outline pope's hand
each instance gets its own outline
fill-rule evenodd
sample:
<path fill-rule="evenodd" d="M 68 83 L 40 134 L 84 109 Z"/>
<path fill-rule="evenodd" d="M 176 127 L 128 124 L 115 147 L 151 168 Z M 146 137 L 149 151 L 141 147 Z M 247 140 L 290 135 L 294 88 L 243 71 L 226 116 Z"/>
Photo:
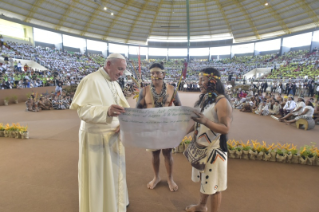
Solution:
<path fill-rule="evenodd" d="M 198 117 L 191 117 L 193 121 L 194 120 L 196 122 L 201 123 L 199 124 L 204 124 L 204 125 L 206 124 L 208 120 L 202 113 L 195 111 L 192 112 Z"/>
<path fill-rule="evenodd" d="M 126 113 L 125 112 L 124 108 L 118 105 L 111 105 L 108 110 L 107 115 L 110 116 L 114 116 L 116 117 L 122 113 Z"/>

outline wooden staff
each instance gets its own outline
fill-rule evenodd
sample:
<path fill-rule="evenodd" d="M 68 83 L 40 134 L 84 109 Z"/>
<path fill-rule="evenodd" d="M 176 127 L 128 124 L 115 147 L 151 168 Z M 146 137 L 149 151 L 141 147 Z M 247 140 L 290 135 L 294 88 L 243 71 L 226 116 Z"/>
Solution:
<path fill-rule="evenodd" d="M 172 106 L 172 104 L 176 95 L 177 89 L 179 88 L 183 75 L 183 73 L 182 73 L 179 81 L 177 87 L 174 91 L 173 95 L 168 106 Z"/>

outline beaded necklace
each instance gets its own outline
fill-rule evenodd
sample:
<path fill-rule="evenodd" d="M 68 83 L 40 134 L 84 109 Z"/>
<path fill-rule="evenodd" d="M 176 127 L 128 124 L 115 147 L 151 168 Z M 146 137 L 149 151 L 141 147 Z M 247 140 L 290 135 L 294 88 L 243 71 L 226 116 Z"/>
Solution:
<path fill-rule="evenodd" d="M 162 89 L 160 94 L 157 94 L 156 91 L 155 87 L 153 83 L 151 83 L 151 95 L 153 102 L 153 106 L 156 107 L 162 107 L 164 106 L 168 96 L 167 94 L 167 90 L 166 85 L 163 81 L 163 84 Z"/>

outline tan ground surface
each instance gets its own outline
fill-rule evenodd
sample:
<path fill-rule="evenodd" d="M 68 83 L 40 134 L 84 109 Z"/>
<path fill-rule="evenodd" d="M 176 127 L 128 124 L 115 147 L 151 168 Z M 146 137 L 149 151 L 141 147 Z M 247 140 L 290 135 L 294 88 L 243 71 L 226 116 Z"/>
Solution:
<path fill-rule="evenodd" d="M 38 113 L 24 112 L 24 104 L 19 104 L 6 107 L 0 106 L 0 123 L 13 123 L 28 124 L 31 138 L 27 140 L 0 138 L 0 212 L 78 212 L 77 166 L 78 154 L 78 136 L 79 120 L 75 111 L 45 111 Z M 258 161 L 250 161 L 231 159 L 228 164 L 228 190 L 223 193 L 221 212 L 310 212 L 319 211 L 319 167 Z M 147 190 L 146 185 L 153 177 L 151 165 L 151 155 L 143 149 L 126 149 L 127 173 L 127 178 L 130 200 L 129 212 L 181 212 L 188 205 L 197 202 L 199 194 L 199 184 L 194 183 L 190 180 L 191 168 L 182 154 L 174 154 L 174 177 L 180 189 L 176 192 L 170 192 L 166 182 L 166 174 L 163 163 L 161 163 L 161 173 L 162 181 L 155 190 Z M 245 114 L 235 111 L 231 131 L 228 138 L 246 141 L 250 139 L 269 142 L 290 142 L 299 145 L 317 141 L 319 133 L 319 125 L 310 131 L 298 130 L 293 126 L 287 126 L 268 117 L 261 117 L 251 114 Z M 182 104 L 191 106 L 198 97 L 198 93 L 181 93 Z M 134 101 L 130 100 L 131 105 L 134 106 Z"/>

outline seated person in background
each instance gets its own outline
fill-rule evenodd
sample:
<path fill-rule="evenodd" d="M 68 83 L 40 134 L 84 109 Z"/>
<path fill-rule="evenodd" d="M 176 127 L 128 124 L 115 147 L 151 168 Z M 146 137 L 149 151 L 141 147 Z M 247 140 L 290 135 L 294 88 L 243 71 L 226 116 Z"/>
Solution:
<path fill-rule="evenodd" d="M 236 106 L 235 104 L 235 108 L 238 109 L 242 109 L 244 104 L 246 103 L 246 98 L 243 97 L 239 102 Z"/>
<path fill-rule="evenodd" d="M 40 110 L 50 110 L 50 107 L 45 105 L 45 101 L 43 97 L 40 97 L 39 101 L 38 102 L 38 106 Z"/>
<path fill-rule="evenodd" d="M 258 97 L 260 100 L 261 101 L 265 100 L 264 99 L 263 95 L 264 94 L 260 93 L 259 92 Z"/>
<path fill-rule="evenodd" d="M 245 90 L 241 90 L 243 91 L 240 91 L 239 96 L 241 98 L 246 98 L 247 97 L 247 93 L 245 93 Z"/>
<path fill-rule="evenodd" d="M 27 111 L 33 111 L 32 103 L 33 105 L 32 100 L 31 98 L 30 98 L 24 103 L 26 103 L 26 107 Z"/>
<path fill-rule="evenodd" d="M 281 121 L 286 120 L 292 116 L 294 117 L 298 116 L 302 113 L 305 106 L 304 99 L 302 97 L 298 97 L 298 99 L 296 107 L 291 111 L 290 112 L 290 113 L 283 117 L 278 120 Z"/>
<path fill-rule="evenodd" d="M 68 96 L 64 96 L 62 100 L 63 106 L 66 108 L 64 109 L 69 109 L 70 102 L 69 101 L 67 97 Z"/>
<path fill-rule="evenodd" d="M 281 101 L 279 101 L 280 107 L 281 105 L 279 112 L 279 113 L 281 116 L 279 117 L 283 117 L 281 114 L 285 113 L 283 112 L 283 108 L 286 104 L 288 100 L 288 99 L 285 98 Z"/>
<path fill-rule="evenodd" d="M 243 104 L 243 108 L 239 110 L 242 112 L 252 112 L 252 110 L 254 106 L 254 99 L 252 96 L 248 102 L 247 100 L 245 104 Z"/>
<path fill-rule="evenodd" d="M 21 89 L 24 88 L 23 80 L 18 81 L 18 84 L 16 85 L 17 89 Z"/>
<path fill-rule="evenodd" d="M 256 114 L 261 116 L 262 115 L 266 116 L 270 113 L 269 112 L 268 106 L 265 101 L 261 103 L 260 104 L 258 110 L 255 111 Z"/>
<path fill-rule="evenodd" d="M 272 110 L 274 105 L 275 105 L 275 103 L 276 99 L 274 98 L 273 98 L 269 101 L 271 101 L 270 105 L 269 110 Z"/>
<path fill-rule="evenodd" d="M 235 97 L 233 103 L 232 107 L 235 108 L 236 105 L 240 103 L 240 101 L 238 97 Z"/>
<path fill-rule="evenodd" d="M 255 106 L 258 107 L 258 105 L 259 105 L 261 101 L 259 97 L 258 98 L 258 94 L 255 94 L 254 101 L 255 99 L 254 103 L 255 101 Z"/>
<path fill-rule="evenodd" d="M 271 101 L 272 100 L 268 99 L 267 98 L 266 103 L 268 107 L 268 109 L 271 109 Z"/>
<path fill-rule="evenodd" d="M 286 114 L 290 113 L 290 111 L 294 110 L 296 106 L 296 104 L 293 100 L 293 97 L 289 96 L 291 97 L 288 97 L 288 100 L 283 108 L 282 114 L 281 114 L 283 118 Z"/>
<path fill-rule="evenodd" d="M 271 97 L 269 93 L 267 92 L 266 91 L 265 99 L 269 99 Z"/>
<path fill-rule="evenodd" d="M 312 103 L 308 100 L 306 101 L 306 105 L 303 109 L 302 113 L 301 113 L 293 119 L 288 121 L 286 120 L 283 121 L 288 124 L 293 123 L 300 119 L 312 120 L 311 119 L 313 118 L 314 112 L 314 108 Z"/>
<path fill-rule="evenodd" d="M 52 101 L 52 105 L 53 109 L 59 109 L 59 103 L 58 96 L 54 96 L 53 100 Z"/>
<path fill-rule="evenodd" d="M 52 107 L 52 103 L 48 97 L 46 97 L 48 96 L 44 97 L 44 103 L 47 108 L 51 109 Z"/>
<path fill-rule="evenodd" d="M 33 95 L 31 95 L 32 101 L 33 112 L 39 112 L 38 102 Z"/>
<path fill-rule="evenodd" d="M 283 101 L 282 95 L 280 94 L 279 93 L 276 99 L 276 100 L 280 102 L 281 101 Z"/>
<path fill-rule="evenodd" d="M 276 104 L 272 105 L 272 109 L 269 109 L 269 114 L 274 115 L 278 115 L 279 113 L 280 108 L 281 110 L 281 104 L 280 106 L 279 101 L 275 101 L 275 103 Z"/>
<path fill-rule="evenodd" d="M 38 107 L 38 103 L 35 99 L 33 95 L 31 95 L 31 96 L 26 102 L 27 111 L 33 112 L 37 112 L 39 111 Z"/>
<path fill-rule="evenodd" d="M 253 97 L 254 94 L 253 93 L 252 89 L 250 88 L 248 92 L 247 93 L 246 99 L 247 98 L 251 99 L 249 98 Z"/>

